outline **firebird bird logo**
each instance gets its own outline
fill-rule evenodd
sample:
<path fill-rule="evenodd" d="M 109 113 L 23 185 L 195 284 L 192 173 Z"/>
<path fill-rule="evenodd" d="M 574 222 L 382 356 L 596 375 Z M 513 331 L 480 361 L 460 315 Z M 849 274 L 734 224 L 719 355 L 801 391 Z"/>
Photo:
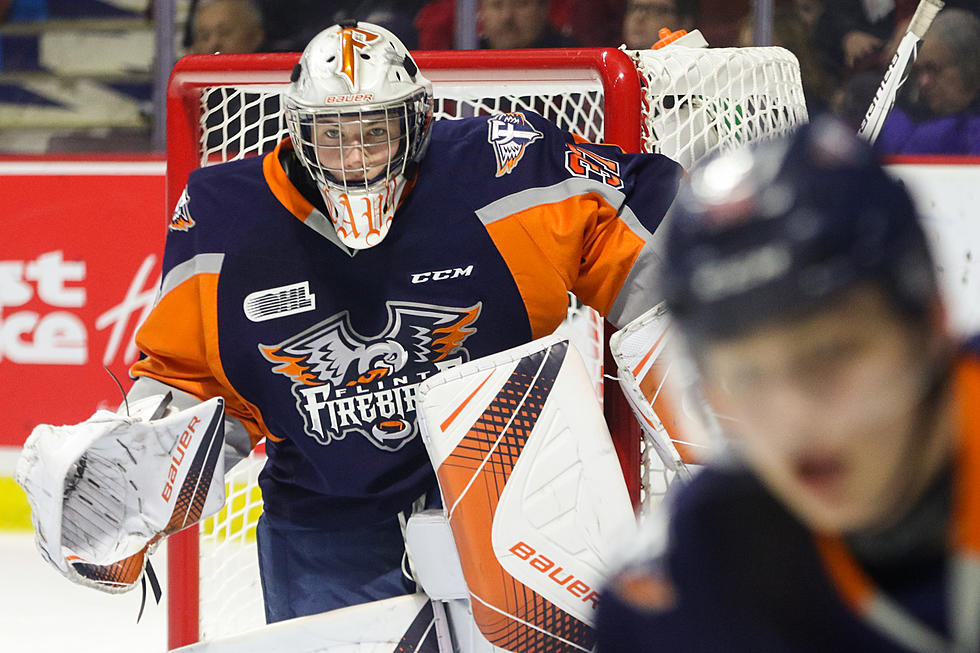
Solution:
<path fill-rule="evenodd" d="M 307 434 L 325 445 L 357 432 L 381 450 L 397 451 L 416 436 L 418 431 L 415 419 L 415 391 L 419 382 L 438 371 L 469 361 L 469 353 L 462 343 L 477 330 L 473 325 L 480 315 L 482 303 L 463 309 L 405 302 L 387 302 L 388 323 L 381 333 L 372 337 L 361 336 L 351 327 L 349 312 L 342 311 L 278 345 L 259 345 L 259 352 L 273 365 L 272 372 L 291 378 L 297 408 L 304 419 Z"/>
<path fill-rule="evenodd" d="M 488 141 L 493 147 L 496 160 L 496 177 L 500 177 L 513 171 L 522 159 L 529 144 L 543 138 L 543 134 L 535 129 L 527 120 L 524 114 L 520 112 L 502 114 L 491 117 L 488 121 Z"/>
<path fill-rule="evenodd" d="M 186 187 L 182 193 L 175 208 L 174 213 L 170 221 L 168 228 L 173 231 L 187 231 L 196 224 L 189 212 L 189 196 Z"/>

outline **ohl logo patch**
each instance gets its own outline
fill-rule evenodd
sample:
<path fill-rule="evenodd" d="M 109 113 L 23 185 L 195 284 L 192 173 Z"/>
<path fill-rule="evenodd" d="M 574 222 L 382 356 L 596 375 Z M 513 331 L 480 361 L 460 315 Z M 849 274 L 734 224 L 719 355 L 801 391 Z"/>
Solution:
<path fill-rule="evenodd" d="M 357 433 L 382 450 L 397 451 L 418 434 L 415 416 L 415 392 L 418 384 L 433 373 L 469 361 L 469 351 L 463 346 L 466 339 L 477 331 L 474 325 L 480 315 L 482 302 L 465 309 L 407 302 L 388 301 L 388 321 L 381 333 L 366 338 L 351 327 L 349 311 L 342 311 L 278 345 L 259 345 L 259 352 L 273 365 L 272 372 L 291 378 L 297 408 L 304 420 L 306 433 L 324 446 Z"/>
<path fill-rule="evenodd" d="M 174 213 L 168 225 L 168 229 L 174 231 L 188 231 L 196 224 L 189 212 L 189 196 L 186 186 L 175 208 Z"/>
<path fill-rule="evenodd" d="M 539 139 L 543 138 L 543 134 L 529 124 L 524 114 L 520 112 L 502 114 L 491 117 L 488 121 L 488 140 L 493 147 L 496 159 L 496 177 L 500 177 L 513 171 L 524 156 L 527 146 Z"/>

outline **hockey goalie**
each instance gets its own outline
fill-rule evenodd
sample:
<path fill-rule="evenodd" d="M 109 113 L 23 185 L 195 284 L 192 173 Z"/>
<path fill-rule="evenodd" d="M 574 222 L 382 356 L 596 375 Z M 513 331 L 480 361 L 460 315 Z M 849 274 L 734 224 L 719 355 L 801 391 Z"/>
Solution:
<path fill-rule="evenodd" d="M 592 377 L 576 348 L 562 336 L 551 336 L 438 373 L 422 383 L 417 394 L 418 419 L 428 456 L 437 473 L 442 506 L 416 512 L 407 520 L 405 534 L 411 570 L 422 591 L 292 619 L 180 649 L 182 653 L 248 653 L 273 650 L 297 653 L 356 650 L 377 653 L 503 653 L 509 651 L 585 652 L 592 650 L 599 591 L 616 551 L 635 536 L 636 526 L 623 474 L 601 412 Z"/>
<path fill-rule="evenodd" d="M 585 142 L 532 111 L 434 121 L 432 86 L 398 38 L 375 24 L 351 22 L 328 27 L 311 41 L 295 67 L 281 100 L 289 135 L 269 153 L 193 170 L 168 226 L 159 296 L 135 338 L 143 356 L 130 371 L 137 380 L 128 398 L 149 416 L 100 414 L 76 427 L 42 427 L 31 441 L 18 477 L 28 490 L 44 555 L 75 580 L 76 564 L 116 566 L 220 504 L 220 448 L 244 455 L 264 438 L 267 460 L 259 478 L 264 504 L 256 536 L 266 622 L 272 623 L 413 593 L 416 584 L 403 573 L 404 520 L 417 504 L 438 507 L 441 493 L 417 424 L 416 390 L 439 372 L 523 345 L 553 332 L 567 314 L 569 292 L 614 324 L 625 324 L 648 307 L 657 259 L 654 237 L 679 183 L 680 166 L 661 154 L 626 153 L 614 145 Z M 182 455 L 184 421 L 194 416 L 215 428 L 210 442 Z M 213 465 L 185 483 L 183 465 L 169 467 L 174 459 L 192 460 L 206 448 Z M 174 498 L 190 491 L 194 510 L 176 519 L 164 492 Z M 159 412 L 148 398 L 169 394 L 173 404 Z M 95 498 L 110 487 L 121 488 L 106 508 Z M 221 398 L 225 418 L 205 402 Z"/>

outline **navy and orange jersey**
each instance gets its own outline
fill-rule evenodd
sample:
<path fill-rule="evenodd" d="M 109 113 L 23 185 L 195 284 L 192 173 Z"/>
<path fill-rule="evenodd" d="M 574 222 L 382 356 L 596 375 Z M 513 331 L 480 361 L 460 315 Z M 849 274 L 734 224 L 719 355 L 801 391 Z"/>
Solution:
<path fill-rule="evenodd" d="M 955 366 L 952 381 L 957 418 L 953 459 L 899 524 L 892 526 L 889 546 L 861 544 L 865 555 L 853 554 L 853 539 L 814 533 L 790 514 L 746 468 L 709 466 L 676 493 L 668 506 L 665 536 L 614 575 L 599 601 L 598 653 L 620 653 L 652 650 L 796 653 L 839 651 L 886 652 L 933 651 L 980 651 L 980 339 L 970 343 Z"/>
<path fill-rule="evenodd" d="M 153 378 L 200 398 L 224 396 L 228 414 L 244 422 L 254 444 L 266 436 L 269 460 L 260 479 L 267 511 L 276 516 L 323 527 L 380 521 L 405 508 L 436 484 L 415 423 L 414 394 L 417 383 L 439 370 L 518 345 L 551 332 L 566 315 L 568 290 L 619 324 L 658 301 L 651 288 L 658 259 L 649 241 L 676 193 L 680 167 L 661 155 L 624 153 L 617 147 L 582 143 L 538 115 L 521 113 L 433 123 L 431 141 L 412 190 L 399 208 L 384 242 L 358 252 L 342 246 L 330 221 L 290 184 L 278 156 L 288 141 L 268 155 L 194 170 L 168 231 L 160 298 L 136 338 L 145 357 L 133 366 L 133 375 Z"/>

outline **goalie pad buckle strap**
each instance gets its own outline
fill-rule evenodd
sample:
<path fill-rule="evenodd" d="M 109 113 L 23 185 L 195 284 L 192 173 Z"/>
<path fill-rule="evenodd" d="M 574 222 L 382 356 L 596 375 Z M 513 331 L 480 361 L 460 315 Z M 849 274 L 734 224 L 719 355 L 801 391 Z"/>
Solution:
<path fill-rule="evenodd" d="M 162 590 L 155 572 L 149 560 L 147 560 L 145 569 L 141 579 L 141 583 L 142 593 L 139 611 L 137 618 L 137 623 L 139 623 L 143 613 L 145 605 L 147 593 L 147 581 L 148 581 L 154 596 L 155 602 L 159 605 L 162 595 Z"/>

